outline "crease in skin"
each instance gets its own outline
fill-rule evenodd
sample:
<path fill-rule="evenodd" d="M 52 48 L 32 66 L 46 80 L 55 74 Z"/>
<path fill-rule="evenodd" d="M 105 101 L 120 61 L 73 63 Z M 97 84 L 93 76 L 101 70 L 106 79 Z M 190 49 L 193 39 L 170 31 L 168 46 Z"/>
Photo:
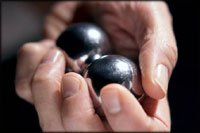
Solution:
<path fill-rule="evenodd" d="M 113 30 L 109 25 L 109 29 L 107 29 L 107 31 L 109 34 L 114 33 L 116 33 L 109 36 L 113 39 L 112 40 L 119 40 L 118 34 L 114 31 L 116 29 L 113 27 L 120 27 L 117 29 L 121 30 L 118 32 L 121 34 L 126 34 L 123 36 L 127 35 L 126 36 L 128 35 L 130 37 L 127 37 L 133 41 L 130 41 L 127 46 L 127 47 L 132 45 L 132 46 L 136 47 L 137 50 L 139 48 L 139 44 L 141 44 L 142 41 L 143 43 L 144 38 L 148 32 L 149 35 L 149 29 L 145 29 L 145 28 L 141 31 L 141 27 L 147 27 L 145 24 L 140 24 L 140 26 L 133 26 L 132 25 L 130 26 L 136 28 L 134 30 L 135 32 L 134 32 L 129 29 L 127 29 L 127 26 L 121 23 L 114 21 L 112 23 L 112 20 L 108 18 L 104 18 L 106 22 L 103 23 L 105 24 L 109 23 L 112 24 Z M 117 15 L 115 17 L 115 14 L 111 14 L 112 12 L 110 13 L 109 17 L 112 16 L 114 18 L 123 18 L 123 16 Z M 135 33 L 139 33 L 142 35 L 137 36 L 137 38 L 136 38 L 133 36 Z M 116 45 L 120 45 L 119 42 L 120 41 L 114 41 L 113 43 Z M 121 40 L 125 40 L 125 45 L 126 43 L 127 45 L 127 39 L 119 39 Z M 141 22 L 139 21 L 143 22 L 145 20 L 137 20 L 137 21 Z M 136 8 L 136 4 L 131 4 L 135 6 L 133 7 Z M 133 12 L 138 12 L 137 9 L 133 9 L 136 10 Z M 134 43 L 132 44 L 130 44 L 130 42 Z M 137 17 L 141 18 L 140 16 Z M 138 27 L 140 28 L 136 29 Z M 140 32 L 136 32 L 138 31 L 140 31 Z M 123 47 L 124 45 L 124 44 L 122 45 Z M 134 18 L 137 16 L 133 17 Z M 135 19 L 134 21 L 136 21 Z M 138 23 L 136 24 L 138 25 Z M 134 37 L 135 39 L 133 39 Z M 142 39 L 138 39 L 140 38 Z M 139 40 L 143 40 L 141 41 Z"/>
<path fill-rule="evenodd" d="M 170 114 L 168 113 L 170 113 L 168 109 L 169 107 L 169 105 L 166 98 L 158 101 L 150 98 L 149 96 L 146 96 L 140 101 L 141 105 L 145 107 L 144 109 L 146 113 L 147 113 L 149 118 L 151 119 L 151 123 L 156 125 L 156 123 L 160 125 L 162 125 L 167 129 L 171 128 L 170 127 L 170 118 L 166 117 L 162 117 L 165 115 L 169 116 Z M 163 130 L 162 127 L 161 129 Z M 164 114 L 163 112 L 164 110 Z M 164 105 L 166 106 L 163 106 Z M 166 111 L 168 112 L 165 112 Z"/>
<path fill-rule="evenodd" d="M 170 131 L 171 126 L 169 124 L 167 124 L 167 122 L 165 122 L 165 120 L 162 119 L 163 119 L 157 116 L 151 117 L 152 120 L 153 120 L 154 123 L 156 124 L 157 123 L 158 124 L 157 127 L 158 129 L 156 130 L 161 131 L 161 129 L 165 131 Z M 162 127 L 159 127 L 158 125 L 161 125 L 164 126 L 165 129 L 163 129 Z M 155 123 L 155 122 L 157 122 Z M 160 124 L 159 124 L 160 123 Z"/>
<path fill-rule="evenodd" d="M 83 114 L 87 115 L 85 114 L 95 115 L 96 113 L 92 105 L 91 106 L 91 102 L 88 98 L 82 101 L 86 104 L 81 104 L 81 106 L 77 107 L 75 107 L 80 110 L 81 110 L 81 112 L 76 110 L 77 111 L 74 111 L 69 112 L 69 111 L 63 113 L 69 113 L 70 115 L 70 117 L 78 118 L 83 117 L 85 117 Z M 82 96 L 81 96 L 80 92 L 77 93 L 69 97 L 63 99 L 63 103 L 65 107 L 66 106 L 67 109 L 67 105 L 71 107 L 72 107 L 74 103 L 73 101 L 78 97 L 82 99 L 84 97 Z M 75 109 L 74 107 L 73 111 L 74 110 Z"/>
<path fill-rule="evenodd" d="M 132 36 L 125 30 L 124 29 L 117 26 L 112 26 L 113 28 L 110 27 L 107 32 L 110 32 L 107 34 L 115 33 L 111 35 L 110 36 L 110 37 L 112 41 L 111 43 L 113 46 L 114 53 L 121 53 L 122 55 L 129 51 L 132 53 L 133 53 L 133 54 L 135 58 L 135 52 L 132 51 L 131 50 L 131 49 L 135 51 L 136 51 L 138 50 L 137 45 L 138 44 L 135 44 L 136 41 L 133 36 Z M 126 50 L 126 52 L 122 52 L 125 50 Z M 117 27 L 119 28 L 114 28 Z M 123 37 L 120 36 L 122 35 Z M 111 21 L 110 23 L 112 23 Z M 137 51 L 136 54 L 137 53 L 138 53 Z"/>

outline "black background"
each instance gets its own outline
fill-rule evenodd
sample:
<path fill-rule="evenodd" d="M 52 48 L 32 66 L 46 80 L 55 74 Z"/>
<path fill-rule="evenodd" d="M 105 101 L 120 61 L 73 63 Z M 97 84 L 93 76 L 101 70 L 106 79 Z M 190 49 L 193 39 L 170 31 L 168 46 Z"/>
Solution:
<path fill-rule="evenodd" d="M 166 2 L 169 4 L 170 10 L 173 16 L 174 27 L 174 31 L 176 36 L 179 56 L 177 64 L 170 81 L 168 96 L 171 110 L 172 126 L 172 132 L 182 131 L 187 132 L 195 131 L 200 129 L 198 126 L 199 118 L 200 111 L 198 110 L 199 104 L 199 85 L 198 83 L 199 79 L 198 74 L 199 76 L 199 57 L 198 55 L 200 42 L 199 39 L 200 35 L 199 32 L 199 28 L 198 11 L 197 2 L 191 1 L 187 1 L 173 2 Z M 16 57 L 13 57 L 1 63 L 1 80 L 2 84 L 0 89 L 2 101 L 1 102 L 1 110 L 3 111 L 1 117 L 1 126 L 8 131 L 10 130 L 19 131 L 41 131 L 38 124 L 38 120 L 36 112 L 33 106 L 25 102 L 16 96 L 14 88 L 14 83 L 15 69 Z"/>

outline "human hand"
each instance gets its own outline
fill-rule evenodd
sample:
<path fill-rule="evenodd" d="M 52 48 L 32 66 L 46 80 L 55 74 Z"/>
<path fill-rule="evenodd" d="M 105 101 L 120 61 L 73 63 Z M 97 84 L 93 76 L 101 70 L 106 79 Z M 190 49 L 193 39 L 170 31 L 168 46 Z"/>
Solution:
<path fill-rule="evenodd" d="M 146 95 L 140 102 L 126 89 L 122 86 L 117 84 L 109 84 L 103 88 L 100 95 L 102 102 L 102 106 L 104 113 L 103 115 L 99 113 L 99 108 L 95 108 L 89 92 L 87 84 L 83 77 L 78 74 L 72 72 L 70 73 L 64 74 L 65 66 L 65 59 L 61 51 L 55 48 L 52 41 L 44 41 L 36 43 L 29 43 L 23 46 L 19 52 L 19 56 L 16 79 L 16 90 L 18 95 L 22 98 L 32 103 L 35 107 L 38 114 L 40 125 L 43 131 L 170 131 L 170 124 L 169 109 L 166 97 L 161 100 L 153 100 Z"/>
<path fill-rule="evenodd" d="M 137 2 L 134 1 L 130 2 L 60 2 L 55 5 L 52 10 L 47 17 L 45 23 L 44 29 L 46 38 L 50 38 L 55 40 L 64 29 L 69 25 L 76 22 L 89 21 L 95 22 L 101 26 L 105 31 L 107 33 L 110 40 L 113 53 L 123 55 L 132 59 L 139 59 L 140 67 L 142 75 L 142 83 L 145 93 L 149 96 L 155 99 L 160 99 L 166 96 L 168 85 L 169 80 L 177 60 L 177 50 L 176 43 L 172 27 L 172 19 L 169 11 L 167 6 L 165 2 Z"/>
<path fill-rule="evenodd" d="M 20 52 L 25 54 L 20 55 L 18 61 L 17 73 L 22 73 L 15 77 L 18 79 L 16 82 L 16 91 L 20 97 L 34 104 L 38 113 L 41 127 L 45 131 L 52 131 L 65 130 L 70 131 L 74 130 L 81 131 L 96 130 L 101 131 L 109 130 L 120 131 L 125 130 L 138 131 L 136 130 L 149 131 L 162 130 L 169 131 L 170 129 L 170 120 L 168 103 L 166 98 L 159 100 L 153 100 L 151 97 L 158 99 L 164 97 L 166 90 L 162 93 L 158 93 L 160 89 L 151 77 L 155 66 L 160 63 L 168 64 L 169 69 L 166 75 L 167 82 L 168 79 L 176 62 L 177 55 L 175 41 L 170 22 L 170 18 L 166 26 L 162 27 L 166 22 L 157 18 L 152 22 L 154 26 L 152 28 L 154 32 L 151 34 L 143 37 L 147 37 L 146 43 L 138 45 L 137 41 L 129 41 L 132 37 L 127 36 L 126 31 L 126 27 L 119 27 L 122 26 L 119 22 L 115 23 L 105 15 L 101 16 L 98 21 L 93 17 L 95 21 L 99 22 L 108 34 L 111 39 L 113 52 L 127 56 L 133 59 L 139 57 L 140 66 L 142 71 L 142 79 L 144 90 L 150 97 L 147 96 L 139 102 L 134 100 L 134 96 L 130 97 L 130 93 L 125 90 L 118 85 L 109 85 L 103 88 L 101 94 L 103 108 L 106 116 L 101 122 L 97 122 L 100 128 L 91 127 L 96 120 L 102 117 L 93 112 L 93 115 L 98 116 L 94 120 L 87 122 L 89 115 L 87 117 L 83 117 L 83 121 L 80 121 L 79 126 L 73 127 L 78 122 L 73 120 L 84 114 L 79 111 L 79 115 L 71 113 L 68 116 L 73 119 L 66 121 L 63 125 L 64 117 L 60 118 L 59 109 L 66 107 L 72 111 L 65 111 L 70 112 L 74 111 L 74 108 L 82 108 L 84 104 L 80 98 L 76 98 L 80 103 L 76 107 L 73 100 L 73 105 L 61 105 L 62 101 L 60 92 L 61 78 L 65 67 L 60 67 L 61 69 L 57 70 L 59 67 L 55 67 L 55 69 L 49 67 L 45 67 L 46 79 L 44 74 L 42 78 L 36 79 L 34 78 L 38 70 L 41 61 L 50 49 L 51 47 L 55 47 L 53 43 L 44 46 L 36 49 L 29 45 L 25 45 Z M 54 21 L 59 25 L 59 22 L 65 22 L 59 26 L 64 28 L 58 28 L 49 20 L 54 20 L 49 17 L 46 24 L 49 30 L 47 37 L 55 40 L 56 38 L 68 24 L 73 23 L 72 21 L 62 21 L 65 19 L 58 19 L 58 22 Z M 116 113 L 113 115 L 107 111 L 106 104 L 113 100 L 107 100 L 105 94 L 117 94 L 119 94 L 121 107 L 120 112 Z M 38 92 L 40 98 L 36 98 L 33 93 L 35 81 L 40 82 L 43 84 L 38 90 L 43 90 L 43 92 Z M 57 75 L 59 80 L 53 81 L 48 85 L 42 81 L 49 81 L 50 75 Z M 108 26 L 104 28 L 104 23 L 116 25 L 117 26 L 109 30 Z M 74 21 L 80 21 L 86 19 L 77 17 Z M 128 41 L 123 43 L 127 45 L 120 44 L 121 40 L 126 40 Z M 88 5 L 88 10 L 92 10 L 92 6 Z M 119 49 L 123 45 L 128 47 L 122 47 L 121 53 Z M 116 42 L 111 38 L 119 39 Z M 88 104 L 89 105 L 94 109 L 94 105 Z M 45 92 L 42 88 L 48 88 Z M 100 1 L 99 7 L 103 6 Z M 58 7 L 53 9 L 57 12 Z M 138 39 L 139 34 L 134 36 Z M 115 18 L 117 14 L 113 14 L 114 19 Z M 139 31 L 140 28 L 132 31 Z M 115 32 L 119 30 L 120 31 L 124 31 L 126 32 Z M 87 101 L 92 101 L 89 97 Z M 73 8 L 67 10 L 73 11 Z M 155 45 L 151 43 L 156 41 Z M 164 45 L 158 45 L 159 42 Z M 30 67 L 26 67 L 28 63 Z M 145 67 L 147 66 L 152 66 L 149 68 Z M 67 128 L 65 128 L 65 124 L 67 124 Z M 109 10 L 112 16 L 112 11 Z M 51 69 L 48 72 L 47 68 Z M 141 30 L 144 31 L 149 28 Z M 158 41 L 156 37 L 160 38 Z M 111 93 L 107 90 L 113 91 Z M 51 107 L 47 106 L 49 103 Z M 112 104 L 109 105 L 114 108 Z M 73 5 L 74 9 L 76 4 Z M 94 13 L 95 15 L 95 10 L 93 8 Z M 82 95 L 83 91 L 79 94 Z M 77 115 L 76 118 L 72 117 Z M 63 7 L 58 9 L 64 9 Z M 157 23 L 158 19 L 160 23 Z M 164 29 L 166 32 L 162 32 Z M 114 30 L 114 34 L 111 34 Z M 34 57 L 33 55 L 39 55 Z M 148 70 L 152 70 L 149 73 Z M 37 91 L 34 91 L 37 95 Z M 47 94 L 47 99 L 46 97 L 45 93 Z M 35 99 L 41 99 L 39 100 L 34 100 Z M 147 58 L 147 53 L 149 54 Z M 92 124 L 87 124 L 91 122 Z M 106 8 L 103 8 L 104 11 Z M 73 16 L 72 11 L 71 14 Z M 64 81 L 65 75 L 63 79 Z"/>

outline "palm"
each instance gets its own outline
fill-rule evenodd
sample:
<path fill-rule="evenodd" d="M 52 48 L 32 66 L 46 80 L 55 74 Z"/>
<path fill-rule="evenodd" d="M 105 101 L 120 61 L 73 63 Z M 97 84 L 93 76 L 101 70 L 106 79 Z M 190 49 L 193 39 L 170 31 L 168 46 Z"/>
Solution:
<path fill-rule="evenodd" d="M 113 53 L 120 54 L 128 57 L 132 59 L 137 59 L 139 53 L 139 49 L 142 44 L 146 42 L 146 37 L 148 34 L 148 30 L 150 29 L 149 25 L 150 21 L 149 20 L 147 21 L 148 17 L 147 12 L 148 8 L 147 8 L 145 3 L 137 2 L 118 2 L 116 7 L 116 2 L 112 2 L 102 3 L 104 2 L 90 3 L 91 2 L 84 4 L 78 8 L 76 13 L 75 14 L 73 22 L 88 21 L 93 21 L 101 26 L 106 32 L 107 33 L 110 40 L 111 46 Z"/>

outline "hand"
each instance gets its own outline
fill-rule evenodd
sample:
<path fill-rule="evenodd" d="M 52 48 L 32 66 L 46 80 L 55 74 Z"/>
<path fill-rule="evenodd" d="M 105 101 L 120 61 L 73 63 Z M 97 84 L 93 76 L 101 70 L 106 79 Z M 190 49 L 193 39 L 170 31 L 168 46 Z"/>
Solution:
<path fill-rule="evenodd" d="M 122 86 L 117 84 L 109 84 L 103 88 L 100 95 L 102 102 L 102 107 L 105 114 L 98 114 L 98 110 L 93 103 L 86 82 L 83 77 L 78 74 L 72 72 L 70 73 L 64 74 L 65 66 L 65 59 L 63 54 L 55 47 L 52 41 L 47 40 L 36 43 L 28 43 L 22 47 L 19 53 L 16 81 L 16 90 L 19 96 L 24 99 L 31 102 L 35 107 L 39 117 L 40 125 L 43 131 L 170 131 L 170 120 L 168 103 L 166 98 L 159 100 L 154 100 L 146 96 L 139 103 L 135 97 L 126 89 Z"/>
<path fill-rule="evenodd" d="M 177 50 L 176 43 L 172 27 L 172 18 L 165 2 L 138 2 L 132 1 L 134 2 L 62 2 L 58 3 L 54 6 L 49 14 L 46 19 L 44 28 L 45 34 L 47 38 L 56 39 L 63 30 L 69 25 L 75 22 L 90 21 L 94 22 L 98 24 L 105 30 L 108 35 L 110 39 L 112 49 L 114 53 L 123 55 L 132 59 L 139 59 L 140 67 L 142 74 L 142 84 L 145 92 L 149 96 L 155 99 L 160 99 L 164 97 L 167 93 L 168 83 L 174 67 L 176 63 L 177 59 Z"/>
<path fill-rule="evenodd" d="M 154 100 L 151 98 L 159 99 L 164 97 L 167 91 L 168 80 L 176 63 L 177 55 L 177 50 L 174 35 L 172 29 L 170 16 L 165 4 L 161 2 L 152 2 L 149 6 L 147 2 L 117 2 L 118 4 L 111 2 L 106 3 L 100 2 L 83 3 L 73 2 L 62 2 L 53 8 L 52 14 L 47 17 L 45 25 L 45 29 L 47 38 L 56 39 L 59 34 L 70 24 L 77 21 L 87 20 L 91 18 L 102 27 L 108 34 L 113 48 L 113 52 L 127 56 L 133 59 L 139 58 L 140 66 L 142 73 L 142 80 L 144 89 L 147 95 L 140 103 L 128 92 L 122 86 L 114 84 L 109 85 L 103 88 L 101 94 L 102 102 L 102 106 L 105 113 L 105 118 L 94 112 L 94 107 L 89 96 L 86 96 L 88 107 L 80 97 L 75 98 L 65 97 L 61 98 L 61 80 L 64 73 L 61 60 L 60 63 L 46 64 L 47 67 L 42 70 L 39 69 L 42 61 L 50 49 L 55 47 L 53 41 L 45 41 L 37 43 L 25 45 L 23 46 L 19 55 L 18 60 L 16 79 L 16 93 L 22 98 L 34 104 L 38 113 L 41 127 L 45 131 L 55 131 L 62 130 L 70 131 L 74 130 L 81 131 L 96 130 L 100 131 L 107 130 L 112 130 L 116 131 L 129 130 L 133 131 L 142 130 L 148 131 L 163 130 L 170 131 L 170 120 L 168 103 L 166 98 L 159 100 Z M 118 95 L 121 107 L 117 109 L 112 106 L 117 104 L 109 104 L 115 95 L 114 94 Z M 64 86 L 65 78 L 71 75 L 63 76 L 63 88 L 71 88 L 66 90 L 73 90 L 73 87 L 66 87 L 71 85 Z M 80 95 L 87 95 L 88 91 L 87 87 L 81 87 L 87 92 L 80 92 Z M 114 114 L 105 107 L 111 107 L 115 109 Z M 78 15 L 81 11 L 86 17 L 82 18 Z M 85 114 L 85 106 L 88 113 L 91 108 L 93 113 Z M 156 66 L 159 70 L 158 75 L 154 74 Z M 82 121 L 76 122 L 83 114 Z M 154 82 L 158 79 L 162 79 L 160 83 Z M 65 100 L 63 99 L 73 99 L 73 105 L 70 105 L 72 100 Z M 167 66 L 167 74 L 164 68 L 161 66 Z M 128 12 L 132 18 L 125 16 Z M 110 94 L 111 100 L 105 97 Z M 81 79 L 81 85 L 86 83 Z M 77 74 L 71 73 L 77 78 Z M 60 117 L 61 114 L 68 117 Z M 88 114 L 94 114 L 95 118 Z M 44 71 L 42 75 L 36 73 L 40 73 Z M 79 74 L 78 78 L 83 78 Z M 105 106 L 107 102 L 110 106 Z M 74 110 L 84 110 L 77 112 Z M 71 118 L 66 121 L 65 118 Z M 79 10 L 75 13 L 75 9 Z M 58 64 L 57 67 L 53 65 Z M 69 102 L 62 102 L 64 100 Z M 74 127 L 75 124 L 79 126 Z"/>

